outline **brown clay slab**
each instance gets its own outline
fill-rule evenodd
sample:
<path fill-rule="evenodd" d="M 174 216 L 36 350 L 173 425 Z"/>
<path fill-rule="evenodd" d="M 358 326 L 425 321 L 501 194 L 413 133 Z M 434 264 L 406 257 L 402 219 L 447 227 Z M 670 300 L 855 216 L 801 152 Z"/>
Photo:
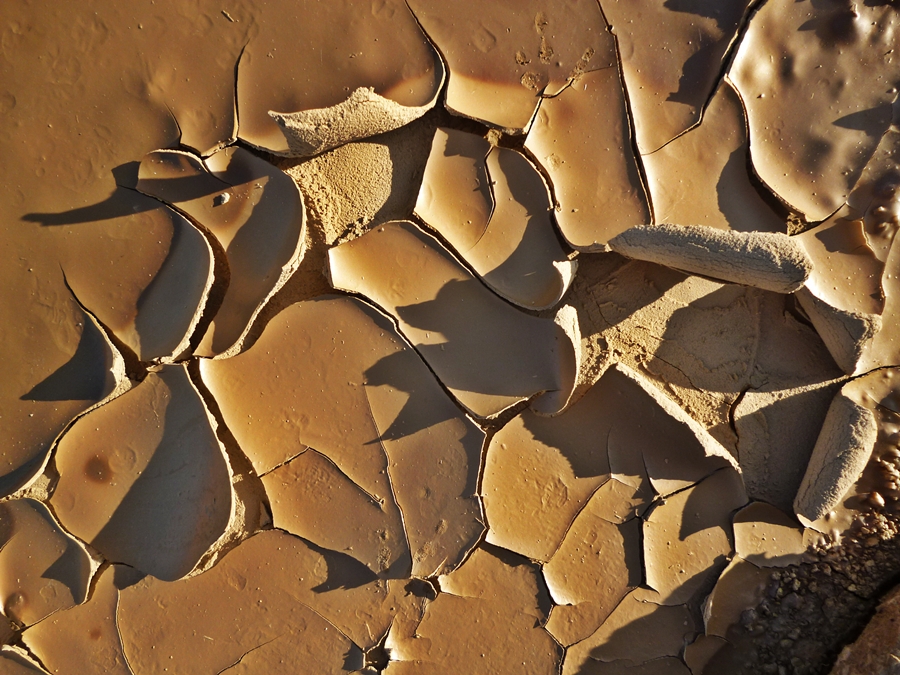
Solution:
<path fill-rule="evenodd" d="M 848 204 L 854 216 L 862 221 L 866 242 L 874 255 L 885 267 L 879 283 L 877 279 L 859 279 L 855 276 L 852 285 L 879 288 L 883 299 L 881 328 L 873 336 L 870 344 L 864 345 L 857 371 L 862 372 L 886 365 L 892 365 L 900 362 L 900 353 L 896 333 L 897 317 L 900 310 L 900 283 L 897 272 L 900 267 L 900 252 L 894 250 L 893 245 L 900 222 L 900 174 L 896 168 L 900 157 L 900 132 L 892 128 L 883 136 L 875 153 L 867 165 L 848 199 Z"/>
<path fill-rule="evenodd" d="M 362 667 L 362 653 L 337 620 L 327 618 L 334 612 L 315 604 L 320 596 L 349 594 L 336 604 L 343 610 L 337 613 L 363 628 L 370 616 L 357 589 L 328 591 L 327 587 L 342 584 L 331 565 L 297 538 L 278 531 L 268 531 L 251 537 L 226 555 L 214 568 L 202 574 L 175 582 L 166 582 L 149 577 L 121 592 L 118 619 L 126 657 L 135 674 L 165 672 L 165 668 L 217 673 L 234 666 L 254 650 L 262 650 L 257 662 L 264 670 L 285 659 L 305 674 L 350 672 Z M 357 578 L 351 575 L 344 582 L 357 587 L 371 579 L 367 576 Z"/>
<path fill-rule="evenodd" d="M 732 465 L 726 451 L 680 409 L 635 372 L 620 365 L 606 371 L 597 384 L 562 414 L 548 419 L 526 410 L 494 435 L 488 448 L 482 487 L 488 528 L 487 541 L 542 561 L 550 561 L 586 504 L 592 505 L 592 513 L 612 524 L 622 523 L 641 511 L 654 489 L 665 494 L 691 485 L 718 469 Z"/>
<path fill-rule="evenodd" d="M 794 518 L 775 507 L 764 502 L 753 502 L 735 514 L 733 522 L 736 555 L 760 567 L 783 567 L 798 563 L 806 549 L 803 539 L 803 529 Z"/>
<path fill-rule="evenodd" d="M 797 295 L 798 300 L 840 367 L 849 375 L 859 371 L 865 353 L 884 324 L 882 313 L 886 307 L 882 282 L 886 267 L 874 249 L 870 247 L 864 222 L 853 209 L 845 207 L 820 225 L 797 236 L 813 263 L 813 271 L 803 292 Z"/>
<path fill-rule="evenodd" d="M 76 355 L 82 319 L 59 273 L 61 267 L 84 305 L 114 332 L 134 319 L 135 303 L 166 255 L 166 246 L 157 245 L 173 234 L 141 218 L 151 201 L 117 185 L 132 186 L 130 163 L 150 150 L 183 142 L 204 151 L 233 137 L 234 64 L 245 38 L 242 27 L 226 21 L 216 3 L 200 2 L 188 8 L 177 3 L 140 1 L 123 8 L 93 1 L 71 8 L 48 2 L 27 3 L 14 0 L 3 5 L 2 122 L 0 141 L 4 149 L 2 219 L 6 225 L 0 246 L 16 264 L 4 264 L 4 296 L 0 309 L 5 329 L 3 352 L 28 356 L 9 360 L 3 396 L 3 444 L 13 465 L 36 459 L 70 419 L 90 405 L 78 390 L 97 375 L 66 376 L 65 371 L 32 394 L 28 393 Z"/>
<path fill-rule="evenodd" d="M 642 589 L 634 589 L 623 599 L 599 629 L 586 639 L 570 647 L 567 651 L 562 670 L 563 675 L 574 675 L 581 672 L 591 672 L 590 668 L 602 668 L 602 662 L 630 661 L 632 665 L 640 665 L 660 658 L 677 656 L 681 653 L 684 643 L 696 630 L 689 610 L 683 606 L 664 606 L 656 604 L 651 600 L 652 594 Z"/>
<path fill-rule="evenodd" d="M 586 73 L 556 97 L 542 100 L 533 125 L 526 139 L 525 146 L 549 177 L 558 205 L 556 217 L 561 233 L 569 245 L 578 250 L 606 251 L 608 240 L 631 227 L 651 223 L 651 212 L 631 144 L 629 123 L 618 71 L 615 67 Z"/>
<path fill-rule="evenodd" d="M 162 150 L 151 153 L 142 159 L 137 188 L 172 205 L 208 230 L 224 252 L 228 271 L 227 288 L 215 316 L 196 351 L 201 356 L 229 355 L 237 351 L 249 327 L 261 308 L 286 281 L 298 266 L 304 239 L 305 211 L 299 191 L 289 176 L 242 148 L 233 146 L 219 151 L 204 160 L 190 153 Z"/>
<path fill-rule="evenodd" d="M 748 174 L 748 143 L 743 106 L 732 86 L 724 80 L 717 88 L 700 124 L 657 150 L 641 157 L 657 222 L 680 225 L 699 225 L 741 231 L 785 232 L 785 224 L 760 197 Z"/>
<path fill-rule="evenodd" d="M 445 393 L 421 359 L 397 333 L 388 319 L 370 306 L 353 298 L 329 297 L 290 306 L 271 320 L 253 347 L 232 359 L 200 361 L 203 380 L 215 397 L 227 425 L 274 497 L 278 495 L 284 519 L 302 519 L 324 534 L 337 532 L 338 524 L 346 521 L 346 511 L 330 509 L 314 492 L 292 488 L 298 481 L 311 487 L 321 480 L 335 499 L 339 493 L 360 504 L 363 512 L 400 509 L 406 533 L 390 543 L 401 548 L 388 557 L 397 561 L 411 546 L 413 573 L 425 577 L 456 567 L 483 531 L 480 508 L 474 494 L 483 434 Z M 313 447 L 319 459 L 303 456 Z"/>
<path fill-rule="evenodd" d="M 752 161 L 756 173 L 778 196 L 811 221 L 824 220 L 843 204 L 890 123 L 898 73 L 897 55 L 893 51 L 899 18 L 891 6 L 852 6 L 833 0 L 821 4 L 799 3 L 767 4 L 754 15 L 738 48 L 729 73 L 747 109 Z"/>
<path fill-rule="evenodd" d="M 630 101 L 638 147 L 643 155 L 651 153 L 700 121 L 701 112 L 716 85 L 726 52 L 732 42 L 750 1 L 719 3 L 703 0 L 661 4 L 647 0 L 628 2 L 621 0 L 603 0 L 601 6 L 617 40 L 625 83 Z"/>
<path fill-rule="evenodd" d="M 635 464 L 635 469 L 628 470 L 624 468 L 615 450 L 610 447 L 612 477 L 595 491 L 591 498 L 592 503 L 596 502 L 598 511 L 604 519 L 612 523 L 620 524 L 640 516 L 644 513 L 654 495 L 654 491 L 642 467 L 637 467 L 637 463 L 642 463 L 642 458 L 633 456 L 628 464 Z M 625 469 L 629 475 L 614 472 Z M 640 462 L 633 462 L 636 458 Z"/>
<path fill-rule="evenodd" d="M 233 508 L 231 473 L 215 431 L 216 425 L 183 365 L 172 365 L 151 373 L 130 391 L 79 419 L 60 441 L 55 462 L 61 477 L 50 502 L 66 529 L 101 552 L 108 560 L 124 563 L 157 577 L 171 580 L 186 575 L 225 530 Z"/>
<path fill-rule="evenodd" d="M 83 602 L 87 595 L 93 565 L 82 545 L 61 529 L 45 505 L 32 499 L 18 499 L 0 503 L 0 589 L 3 614 L 18 625 L 26 627 L 36 623 L 53 613 Z"/>
<path fill-rule="evenodd" d="M 397 320 L 400 332 L 408 339 L 460 403 L 479 418 L 494 415 L 524 399 L 543 392 L 548 392 L 536 401 L 552 412 L 562 409 L 574 384 L 574 348 L 565 331 L 550 320 L 524 315 L 493 294 L 435 240 L 410 223 L 397 221 L 382 225 L 359 238 L 329 250 L 329 272 L 333 287 L 363 294 Z"/>
<path fill-rule="evenodd" d="M 513 303 L 528 309 L 546 309 L 556 304 L 566 291 L 574 275 L 576 264 L 568 260 L 555 232 L 549 193 L 540 175 L 527 158 L 513 150 L 491 146 L 483 138 L 456 130 L 440 128 L 436 131 L 414 213 L 440 234 L 492 290 Z"/>
<path fill-rule="evenodd" d="M 482 484 L 486 515 L 489 525 L 487 541 L 537 560 L 546 561 L 553 556 L 574 519 L 595 492 L 609 477 L 609 464 L 604 440 L 608 432 L 609 421 L 603 414 L 603 391 L 597 387 L 557 418 L 545 418 L 525 410 L 493 436 L 488 447 Z"/>
<path fill-rule="evenodd" d="M 518 673 L 538 675 L 556 671 L 563 652 L 542 626 L 551 604 L 536 567 L 520 556 L 498 549 L 486 550 L 478 547 L 459 570 L 439 578 L 441 593 L 428 605 L 423 619 L 411 638 L 388 639 L 391 659 L 384 673 L 391 675 L 411 673 L 435 675 L 453 670 L 476 674 L 505 672 L 512 668 Z"/>
<path fill-rule="evenodd" d="M 131 225 L 156 234 L 155 246 L 150 250 L 136 248 L 130 256 L 138 268 L 147 267 L 145 274 L 129 283 L 111 284 L 107 274 L 90 275 L 76 270 L 69 282 L 80 300 L 90 309 L 97 307 L 97 317 L 142 361 L 171 362 L 185 353 L 205 307 L 214 279 L 213 251 L 203 234 L 179 213 L 156 202 L 154 207 L 133 216 Z M 118 297 L 110 297 L 110 286 L 117 286 Z M 134 201 L 140 206 L 144 199 L 137 197 Z"/>
<path fill-rule="evenodd" d="M 660 602 L 673 605 L 691 601 L 723 569 L 734 550 L 734 538 L 731 524 L 734 511 L 746 504 L 747 500 L 739 474 L 731 469 L 722 469 L 691 487 L 668 497 L 649 512 L 643 527 L 643 543 L 647 585 L 660 592 Z"/>
<path fill-rule="evenodd" d="M 274 526 L 299 536 L 324 548 L 346 552 L 377 574 L 404 575 L 410 570 L 409 546 L 406 540 L 401 515 L 393 499 L 379 500 L 364 491 L 344 474 L 330 459 L 310 448 L 302 454 L 263 476 L 262 481 L 269 499 Z"/>
<path fill-rule="evenodd" d="M 90 596 L 85 603 L 56 613 L 25 631 L 23 635 L 24 643 L 52 673 L 60 675 L 76 675 L 93 672 L 108 673 L 112 675 L 131 675 L 132 671 L 126 663 L 116 621 L 116 612 L 118 601 L 118 592 L 115 582 L 116 568 L 110 565 L 96 576 Z"/>
<path fill-rule="evenodd" d="M 603 499 L 591 499 L 570 527 L 565 538 L 553 557 L 543 568 L 544 579 L 555 604 L 546 628 L 563 646 L 569 646 L 594 633 L 627 593 L 642 582 L 641 541 L 641 524 L 636 518 L 621 524 L 614 524 L 605 519 Z"/>
<path fill-rule="evenodd" d="M 766 588 L 770 581 L 772 572 L 748 562 L 739 557 L 735 557 L 722 572 L 704 608 L 704 618 L 707 635 L 727 639 L 729 628 L 738 624 L 744 611 L 755 608 L 763 598 Z"/>
<path fill-rule="evenodd" d="M 81 307 L 60 278 L 59 285 L 43 280 L 14 264 L 0 269 L 0 279 L 11 282 L 0 298 L 0 313 L 17 316 L 0 335 L 0 346 L 6 355 L 22 355 L 21 358 L 7 358 L 8 374 L 0 388 L 0 436 L 4 449 L 0 462 L 0 493 L 10 494 L 30 481 L 41 471 L 54 441 L 74 417 L 127 386 L 122 359 L 94 318 Z"/>
<path fill-rule="evenodd" d="M 587 0 L 563 3 L 515 2 L 508 0 L 463 7 L 456 3 L 446 3 L 433 0 L 412 0 L 410 7 L 425 31 L 447 61 L 449 74 L 445 105 L 451 112 L 482 121 L 511 133 L 520 133 L 528 128 L 541 95 L 555 95 L 572 79 L 585 72 L 613 67 L 616 60 L 614 43 L 598 5 Z"/>
<path fill-rule="evenodd" d="M 389 0 L 362 12 L 351 2 L 279 2 L 256 13 L 253 34 L 243 51 L 237 71 L 237 100 L 240 139 L 275 154 L 311 154 L 336 144 L 405 124 L 404 112 L 422 114 L 435 100 L 442 83 L 442 69 L 437 56 L 404 2 Z M 289 140 L 273 113 L 301 113 L 280 118 L 289 125 L 290 121 L 327 127 L 330 120 L 332 127 L 310 136 L 299 135 Z M 365 109 L 373 102 L 385 109 L 372 120 L 365 120 Z M 336 117 L 349 126 L 342 129 L 334 127 Z M 376 126 L 393 118 L 400 118 L 386 128 Z M 356 99 L 368 96 L 368 103 Z"/>

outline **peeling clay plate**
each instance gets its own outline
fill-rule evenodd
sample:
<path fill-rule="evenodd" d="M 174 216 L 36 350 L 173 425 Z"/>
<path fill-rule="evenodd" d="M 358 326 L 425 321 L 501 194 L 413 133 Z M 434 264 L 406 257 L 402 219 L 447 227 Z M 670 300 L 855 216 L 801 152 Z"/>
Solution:
<path fill-rule="evenodd" d="M 8 0 L 0 10 L 0 252 L 0 673 L 111 674 L 492 675 L 889 675 L 900 655 L 900 376 L 900 109 L 897 4 L 884 1 L 534 0 L 212 3 Z"/>

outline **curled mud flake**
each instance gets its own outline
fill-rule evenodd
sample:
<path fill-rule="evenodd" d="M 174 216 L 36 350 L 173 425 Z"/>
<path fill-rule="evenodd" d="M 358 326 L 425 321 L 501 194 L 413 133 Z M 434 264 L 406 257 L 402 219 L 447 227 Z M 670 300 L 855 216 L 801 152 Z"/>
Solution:
<path fill-rule="evenodd" d="M 843 204 L 891 122 L 897 72 L 895 45 L 899 19 L 893 6 L 852 6 L 832 0 L 811 8 L 807 3 L 766 4 L 755 14 L 739 47 L 729 73 L 747 109 L 753 166 L 763 181 L 786 202 L 815 222 L 826 218 Z M 818 73 L 830 73 L 824 79 Z"/>
<path fill-rule="evenodd" d="M 569 646 L 589 636 L 597 630 L 627 593 L 642 582 L 640 521 L 636 518 L 619 525 L 606 521 L 606 503 L 595 494 L 569 528 L 562 543 L 551 559 L 543 568 L 544 577 L 554 604 L 546 629 L 564 646 Z"/>
<path fill-rule="evenodd" d="M 694 486 L 668 497 L 649 513 L 643 528 L 643 542 L 647 584 L 660 593 L 660 602 L 670 605 L 688 602 L 695 599 L 725 566 L 734 549 L 731 520 L 733 512 L 746 504 L 747 500 L 739 474 L 730 469 L 722 469 Z"/>
<path fill-rule="evenodd" d="M 703 610 L 706 634 L 724 639 L 733 637 L 730 632 L 736 630 L 743 630 L 745 625 L 752 620 L 756 608 L 764 597 L 771 580 L 772 572 L 744 560 L 738 556 L 731 561 L 719 577 L 714 588 L 705 603 Z"/>
<path fill-rule="evenodd" d="M 533 125 L 526 138 L 525 147 L 545 170 L 551 182 L 558 205 L 556 219 L 563 237 L 574 249 L 590 251 L 608 251 L 607 241 L 631 227 L 651 223 L 650 208 L 632 148 L 627 113 L 620 81 L 616 67 L 586 73 L 556 97 L 542 100 Z"/>
<path fill-rule="evenodd" d="M 477 246 L 484 236 L 495 207 L 494 190 L 487 172 L 486 159 L 492 148 L 491 144 L 481 136 L 439 126 L 435 131 L 415 207 L 415 214 L 436 230 L 464 257 Z"/>
<path fill-rule="evenodd" d="M 387 0 L 361 16 L 352 2 L 344 1 L 324 4 L 306 1 L 285 11 L 260 12 L 255 21 L 256 31 L 243 51 L 237 70 L 237 102 L 239 114 L 239 138 L 254 146 L 279 155 L 311 154 L 359 137 L 393 129 L 423 114 L 435 101 L 444 79 L 441 62 L 403 1 Z"/>
<path fill-rule="evenodd" d="M 325 548 L 346 552 L 377 574 L 391 576 L 407 576 L 410 566 L 408 545 L 405 539 L 401 514 L 392 498 L 380 503 L 357 486 L 330 461 L 311 448 L 282 466 L 263 476 L 262 481 L 270 500 L 274 526 L 294 534 Z"/>
<path fill-rule="evenodd" d="M 803 537 L 803 529 L 796 520 L 779 509 L 763 502 L 753 502 L 735 514 L 733 522 L 736 554 L 743 559 L 760 567 L 783 567 L 800 562 L 806 549 Z"/>
<path fill-rule="evenodd" d="M 750 180 L 747 167 L 748 146 L 743 109 L 739 98 L 727 80 L 719 84 L 701 124 L 656 151 L 641 157 L 646 174 L 656 222 L 678 225 L 701 225 L 744 232 L 754 231 L 785 232 L 785 224 L 763 200 Z"/>
<path fill-rule="evenodd" d="M 407 222 L 391 222 L 329 251 L 329 273 L 334 288 L 363 294 L 396 319 L 401 333 L 413 344 L 438 377 L 464 407 L 481 418 L 494 415 L 535 394 L 561 398 L 560 410 L 574 385 L 574 346 L 564 330 L 550 320 L 530 316 L 518 311 L 492 293 L 461 265 L 433 238 Z"/>
<path fill-rule="evenodd" d="M 795 513 L 812 522 L 823 517 L 834 508 L 857 479 L 870 458 L 877 436 L 876 419 L 871 409 L 855 399 L 854 390 L 860 387 L 853 382 L 842 389 L 835 397 L 830 407 L 794 503 Z"/>
<path fill-rule="evenodd" d="M 4 501 L 0 506 L 0 528 L 2 532 L 0 546 L 0 597 L 3 614 L 20 627 L 31 626 L 53 613 L 85 601 L 92 572 L 92 562 L 81 545 L 62 531 L 45 505 L 30 499 Z"/>
<path fill-rule="evenodd" d="M 56 464 L 60 477 L 51 502 L 65 528 L 100 551 L 107 559 L 126 564 L 163 579 L 174 580 L 188 573 L 225 530 L 233 511 L 231 472 L 215 432 L 216 425 L 183 366 L 172 365 L 152 373 L 130 391 L 79 419 L 59 442 Z"/>
<path fill-rule="evenodd" d="M 425 31 L 437 46 L 448 63 L 449 77 L 445 105 L 451 112 L 482 121 L 511 133 L 520 133 L 529 127 L 541 95 L 556 95 L 573 78 L 584 72 L 613 67 L 616 61 L 614 39 L 610 34 L 597 4 L 586 0 L 548 5 L 536 1 L 491 3 L 468 7 L 462 13 L 456 6 L 430 0 L 412 0 L 409 4 Z"/>
<path fill-rule="evenodd" d="M 593 672 L 592 668 L 602 668 L 603 662 L 627 661 L 636 666 L 665 657 L 677 657 L 681 653 L 685 642 L 697 631 L 689 609 L 683 605 L 671 606 L 658 605 L 654 601 L 654 594 L 643 589 L 634 589 L 622 600 L 599 629 L 584 640 L 568 648 L 562 670 L 563 675 L 572 675 L 583 672 Z"/>
<path fill-rule="evenodd" d="M 821 483 L 811 482 L 812 487 L 823 490 L 819 499 L 834 503 L 820 518 L 801 521 L 808 526 L 806 538 L 811 542 L 818 542 L 822 535 L 828 539 L 837 541 L 860 520 L 860 512 L 867 512 L 877 519 L 882 518 L 884 512 L 892 512 L 900 495 L 895 460 L 897 453 L 897 433 L 900 428 L 900 407 L 897 393 L 900 389 L 900 370 L 886 367 L 849 381 L 835 398 L 835 405 L 850 409 L 849 422 L 838 417 L 832 421 L 831 436 L 838 441 L 830 449 L 821 473 Z M 824 486 L 825 476 L 840 474 L 832 486 Z M 827 418 L 819 441 L 830 430 Z M 806 477 L 811 480 L 811 470 L 814 464 L 811 460 Z M 874 430 L 868 429 L 868 416 Z M 808 501 L 812 492 L 811 487 L 806 495 Z M 798 491 L 797 501 L 802 496 Z"/>
<path fill-rule="evenodd" d="M 269 491 L 278 522 L 323 546 L 343 549 L 380 572 L 390 563 L 412 553 L 412 573 L 423 578 L 455 568 L 484 530 L 475 488 L 484 434 L 454 404 L 419 357 L 398 334 L 387 318 L 358 299 L 329 297 L 290 306 L 270 321 L 252 348 L 231 359 L 201 361 L 202 379 L 217 401 L 226 423 Z M 348 499 L 360 504 L 391 538 L 388 558 L 378 558 L 375 538 L 365 554 L 348 537 L 361 524 L 346 520 L 347 509 L 329 507 L 328 503 L 345 504 Z M 295 489 L 297 481 L 311 486 L 309 492 Z M 341 547 L 329 539 L 345 533 Z M 325 484 L 333 501 L 325 500 Z M 302 533 L 294 528 L 305 522 Z"/>
<path fill-rule="evenodd" d="M 223 278 L 216 281 L 223 287 L 221 303 L 197 350 L 199 356 L 228 356 L 238 351 L 255 317 L 276 291 L 280 289 L 299 265 L 303 250 L 306 217 L 303 203 L 296 185 L 291 178 L 267 162 L 236 145 L 215 153 L 205 160 L 184 152 L 163 150 L 150 153 L 141 163 L 137 189 L 164 201 L 188 215 L 211 233 L 219 249 L 224 252 Z"/>
<path fill-rule="evenodd" d="M 286 174 L 242 148 L 233 146 L 215 153 L 203 161 L 191 154 L 163 149 L 147 155 L 141 163 L 137 189 L 171 204 L 188 215 L 211 233 L 224 257 L 222 275 L 228 278 L 216 279 L 222 287 L 221 303 L 197 350 L 200 356 L 228 356 L 239 351 L 250 327 L 260 310 L 296 270 L 303 252 L 306 223 L 306 211 L 296 185 Z"/>
<path fill-rule="evenodd" d="M 576 264 L 568 259 L 557 238 L 552 220 L 550 196 L 541 176 L 525 157 L 515 151 L 503 148 L 493 148 L 481 137 L 455 130 L 439 128 L 436 132 L 415 211 L 428 225 L 441 234 L 489 287 L 510 301 L 528 309 L 547 309 L 559 301 L 573 279 Z"/>
<path fill-rule="evenodd" d="M 791 293 L 803 287 L 812 270 L 812 264 L 804 249 L 796 241 L 784 234 L 775 233 L 725 231 L 699 226 L 663 225 L 631 227 L 610 241 L 610 249 L 625 256 L 668 266 L 688 272 L 780 293 Z"/>
<path fill-rule="evenodd" d="M 328 108 L 289 113 L 269 112 L 270 116 L 277 122 L 287 141 L 288 147 L 287 152 L 279 153 L 292 157 L 305 157 L 323 152 L 348 142 L 387 132 L 405 125 L 422 116 L 435 105 L 444 80 L 443 65 L 437 58 L 435 64 L 440 75 L 436 77 L 439 83 L 435 88 L 433 97 L 422 106 L 404 106 L 375 93 L 373 87 L 359 87 L 343 102 Z"/>
<path fill-rule="evenodd" d="M 439 579 L 441 593 L 427 607 L 423 618 L 412 637 L 389 640 L 391 660 L 384 672 L 388 675 L 415 673 L 435 673 L 455 671 L 470 673 L 506 673 L 512 663 L 517 674 L 538 675 L 558 671 L 563 651 L 542 626 L 549 610 L 550 600 L 536 566 L 520 556 L 489 546 L 476 549 L 459 569 Z"/>
<path fill-rule="evenodd" d="M 356 636 L 368 647 L 389 627 L 392 613 L 401 611 L 402 595 L 388 597 L 363 566 L 342 565 L 336 552 L 317 553 L 299 539 L 279 531 L 260 532 L 229 552 L 215 567 L 205 573 L 175 582 L 166 582 L 150 577 L 121 591 L 118 618 L 127 661 L 136 673 L 160 673 L 166 670 L 218 673 L 234 667 L 234 673 L 248 672 L 245 667 L 254 663 L 266 670 L 283 661 L 298 665 L 299 672 L 336 674 L 363 668 L 363 656 Z"/>
<path fill-rule="evenodd" d="M 116 566 L 109 566 L 96 577 L 90 597 L 84 604 L 58 612 L 32 627 L 23 633 L 23 642 L 53 674 L 102 672 L 112 675 L 131 675 L 132 672 L 126 663 L 116 619 L 119 592 L 114 581 Z"/>
<path fill-rule="evenodd" d="M 647 0 L 632 3 L 604 0 L 601 4 L 614 33 L 617 37 L 625 83 L 631 103 L 638 146 L 642 154 L 650 153 L 700 121 L 701 112 L 716 85 L 726 52 L 734 39 L 750 2 L 745 0 L 723 4 L 698 2 L 658 3 Z"/>

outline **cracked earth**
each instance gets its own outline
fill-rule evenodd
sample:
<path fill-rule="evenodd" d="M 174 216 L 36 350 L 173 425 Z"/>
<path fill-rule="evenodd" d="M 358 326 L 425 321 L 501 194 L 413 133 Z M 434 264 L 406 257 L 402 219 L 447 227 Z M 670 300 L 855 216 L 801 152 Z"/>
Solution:
<path fill-rule="evenodd" d="M 900 219 L 900 12 L 892 0 L 736 0 L 457 2 L 422 0 L 229 2 L 11 0 L 0 7 L 0 238 L 5 264 L 0 265 L 0 672 L 142 675 L 287 673 L 617 675 L 888 675 L 900 664 L 900 285 L 900 248 L 892 250 Z"/>

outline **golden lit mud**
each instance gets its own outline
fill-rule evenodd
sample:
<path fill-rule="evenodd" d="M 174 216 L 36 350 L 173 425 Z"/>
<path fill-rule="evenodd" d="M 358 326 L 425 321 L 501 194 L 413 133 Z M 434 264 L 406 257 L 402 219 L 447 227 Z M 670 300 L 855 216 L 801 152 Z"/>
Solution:
<path fill-rule="evenodd" d="M 892 248 L 900 223 L 900 9 L 889 0 L 651 0 L 234 2 L 9 0 L 0 6 L 0 355 L 0 673 L 254 675 L 266 673 L 389 675 L 887 675 L 900 656 L 896 581 L 900 572 L 900 248 Z"/>

